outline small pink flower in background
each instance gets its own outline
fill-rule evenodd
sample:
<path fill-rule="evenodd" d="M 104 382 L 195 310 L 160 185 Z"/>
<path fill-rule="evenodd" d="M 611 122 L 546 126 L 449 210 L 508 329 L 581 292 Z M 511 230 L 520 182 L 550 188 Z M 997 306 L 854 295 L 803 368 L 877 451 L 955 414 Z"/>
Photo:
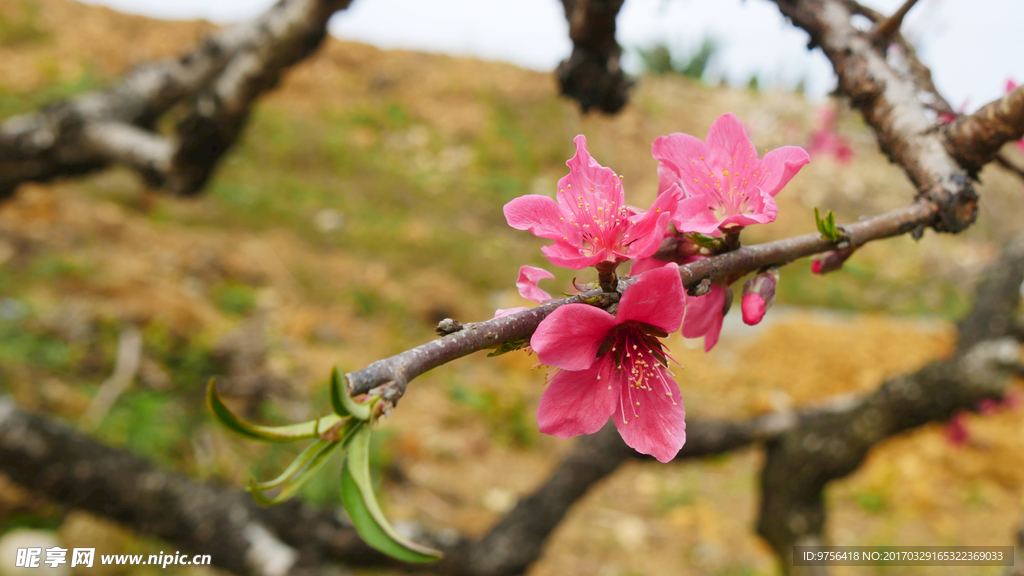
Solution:
<path fill-rule="evenodd" d="M 659 162 L 659 194 L 667 194 L 675 184 L 680 186 L 685 195 L 673 217 L 673 221 L 680 232 L 711 233 L 716 230 L 774 221 L 778 212 L 774 197 L 809 160 L 807 152 L 800 147 L 786 146 L 769 152 L 760 159 L 741 122 L 730 112 L 716 119 L 710 128 L 706 143 L 690 135 L 677 133 L 657 138 L 652 147 L 652 154 Z"/>
<path fill-rule="evenodd" d="M 999 412 L 1000 406 L 999 402 L 989 397 L 978 402 L 976 407 L 979 414 L 985 416 L 990 416 Z"/>
<path fill-rule="evenodd" d="M 966 445 L 970 438 L 970 433 L 967 424 L 967 413 L 964 411 L 957 411 L 944 426 L 943 431 L 946 439 L 949 444 L 960 447 Z"/>
<path fill-rule="evenodd" d="M 940 121 L 944 124 L 948 124 L 956 120 L 961 115 L 965 113 L 970 99 L 965 99 L 957 109 L 955 114 L 947 112 L 940 112 L 938 115 Z"/>
<path fill-rule="evenodd" d="M 978 414 L 982 416 L 991 416 L 1008 411 L 1015 411 L 1020 405 L 1021 399 L 1017 391 L 1011 390 L 1005 393 L 1002 399 L 985 398 L 976 403 L 975 408 Z M 947 442 L 955 446 L 964 446 L 970 441 L 971 435 L 968 423 L 968 411 L 962 410 L 956 412 L 944 426 L 943 431 Z"/>
<path fill-rule="evenodd" d="M 663 463 L 673 459 L 685 442 L 685 414 L 678 387 L 668 366 L 669 354 L 658 337 L 678 330 L 684 315 L 685 294 L 677 266 L 667 265 L 643 274 L 621 297 L 615 317 L 600 308 L 583 304 L 570 304 L 558 308 L 542 322 L 531 338 L 531 345 L 542 363 L 560 368 L 551 378 L 538 406 L 538 423 L 542 432 L 564 438 L 597 432 L 611 417 L 626 444 L 641 453 L 651 455 Z"/>
<path fill-rule="evenodd" d="M 633 213 L 626 205 L 621 180 L 613 171 L 598 164 L 589 154 L 584 135 L 575 137 L 576 153 L 567 163 L 571 173 L 558 181 L 557 202 L 544 195 L 525 195 L 505 204 L 504 211 L 508 224 L 514 228 L 529 231 L 538 237 L 556 240 L 553 245 L 542 248 L 542 252 L 554 265 L 578 270 L 605 262 L 617 264 L 626 260 L 647 257 L 658 250 L 668 223 L 682 192 L 661 194 L 648 212 Z"/>
<path fill-rule="evenodd" d="M 1016 391 L 1011 390 L 1006 392 L 1002 398 L 998 400 L 990 398 L 983 399 L 977 403 L 976 408 L 977 412 L 984 416 L 989 416 L 1008 411 L 1015 411 L 1020 405 L 1021 399 Z"/>
<path fill-rule="evenodd" d="M 807 150 L 811 156 L 824 155 L 831 155 L 839 162 L 845 164 L 850 162 L 855 156 L 849 141 L 836 132 L 836 126 L 838 114 L 834 106 L 827 105 L 819 109 L 819 119 L 818 126 L 812 135 Z"/>
<path fill-rule="evenodd" d="M 543 269 L 525 265 L 520 268 L 519 276 L 515 284 L 521 297 L 540 303 L 543 303 L 551 298 L 550 294 L 539 288 L 538 283 L 540 279 L 553 279 L 554 275 Z M 527 310 L 529 308 L 523 307 L 515 307 L 508 309 L 500 309 L 495 312 L 495 318 Z"/>

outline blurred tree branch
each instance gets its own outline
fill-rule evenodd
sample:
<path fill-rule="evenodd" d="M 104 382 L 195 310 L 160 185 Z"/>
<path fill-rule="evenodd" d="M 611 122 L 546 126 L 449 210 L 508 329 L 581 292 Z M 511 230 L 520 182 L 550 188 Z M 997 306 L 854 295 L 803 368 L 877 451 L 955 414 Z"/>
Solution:
<path fill-rule="evenodd" d="M 182 196 L 199 193 L 224 154 L 237 139 L 255 99 L 276 85 L 287 68 L 312 54 L 325 38 L 327 20 L 333 13 L 346 8 L 351 0 L 280 0 L 254 20 L 225 29 L 178 58 L 144 64 L 131 71 L 110 88 L 49 106 L 39 111 L 14 117 L 0 124 L 0 199 L 12 195 L 21 182 L 44 182 L 60 177 L 81 175 L 119 163 L 134 169 L 151 185 Z M 185 117 L 178 122 L 175 135 L 160 134 L 155 128 L 158 120 L 178 105 L 185 105 Z"/>
<path fill-rule="evenodd" d="M 877 391 L 836 410 L 802 416 L 796 426 L 767 443 L 765 464 L 762 474 L 762 499 L 757 531 L 773 546 L 789 574 L 824 574 L 822 567 L 792 567 L 792 545 L 823 545 L 823 531 L 826 514 L 822 493 L 829 482 L 846 476 L 858 468 L 871 448 L 888 438 L 930 422 L 946 421 L 958 410 L 973 410 L 982 399 L 1003 397 L 1010 377 L 1017 373 L 1020 345 L 1013 335 L 1012 313 L 1020 301 L 1020 287 L 1024 279 L 1024 237 L 1019 237 L 1006 246 L 998 259 L 989 266 L 978 286 L 972 311 L 959 323 L 960 335 L 957 349 L 951 358 L 931 363 L 916 373 L 887 380 Z"/>
<path fill-rule="evenodd" d="M 9 399 L 0 397 L 0 471 L 27 489 L 40 492 L 52 501 L 114 520 L 142 534 L 158 537 L 193 554 L 210 554 L 214 565 L 234 573 L 256 576 L 280 576 L 314 571 L 326 560 L 352 565 L 398 566 L 396 562 L 367 547 L 338 511 L 317 509 L 295 500 L 270 508 L 259 508 L 247 492 L 233 487 L 195 480 L 162 469 L 126 451 L 105 446 L 49 418 L 20 411 Z M 578 440 L 549 479 L 520 502 L 481 539 L 441 537 L 427 531 L 423 536 L 446 550 L 448 556 L 439 564 L 405 567 L 411 570 L 423 570 L 455 576 L 509 576 L 520 573 L 540 557 L 545 541 L 577 500 L 637 453 L 625 445 L 611 425 L 598 433 Z M 692 420 L 688 427 L 688 442 L 677 457 L 679 461 L 728 452 L 777 435 L 793 424 L 792 415 L 770 415 L 739 422 Z"/>
<path fill-rule="evenodd" d="M 555 72 L 562 94 L 578 102 L 582 111 L 587 113 L 593 106 L 610 115 L 618 112 L 627 103 L 628 91 L 635 82 L 622 71 L 620 63 L 622 51 L 615 38 L 616 18 L 624 0 L 562 0 L 564 11 L 570 26 L 570 37 L 573 42 L 573 50 L 569 58 L 561 62 Z"/>

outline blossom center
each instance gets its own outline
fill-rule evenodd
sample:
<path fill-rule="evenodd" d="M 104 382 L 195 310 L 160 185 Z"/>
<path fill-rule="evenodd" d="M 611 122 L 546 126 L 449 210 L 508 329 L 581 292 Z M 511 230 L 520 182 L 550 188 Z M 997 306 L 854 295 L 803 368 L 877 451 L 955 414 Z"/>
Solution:
<path fill-rule="evenodd" d="M 568 210 L 567 219 L 580 236 L 580 249 L 585 256 L 592 256 L 607 250 L 624 254 L 632 240 L 629 239 L 630 211 L 625 205 L 621 185 L 616 181 L 611 191 L 596 191 L 594 187 L 582 193 L 570 189 L 569 194 L 564 189 L 559 191 L 565 201 L 564 205 Z"/>
<path fill-rule="evenodd" d="M 754 198 L 751 188 L 761 184 L 769 175 L 768 170 L 763 170 L 754 147 L 750 147 L 748 157 L 743 159 L 734 156 L 722 166 L 719 162 L 709 162 L 702 156 L 699 160 L 691 160 L 691 164 L 699 168 L 701 176 L 692 178 L 698 194 L 702 194 L 708 200 L 708 207 L 720 221 L 732 215 L 750 215 L 756 211 L 751 202 Z M 716 165 L 721 167 L 712 167 L 712 163 Z"/>
<path fill-rule="evenodd" d="M 621 410 L 623 417 L 631 411 L 635 418 L 639 418 L 641 402 L 650 401 L 650 394 L 665 394 L 673 405 L 677 404 L 672 391 L 673 387 L 670 383 L 672 373 L 668 364 L 669 360 L 675 362 L 657 336 L 665 336 L 665 334 L 650 326 L 639 322 L 628 322 L 616 327 L 609 336 L 599 352 L 609 354 L 621 376 L 621 383 L 624 388 L 620 393 Z"/>

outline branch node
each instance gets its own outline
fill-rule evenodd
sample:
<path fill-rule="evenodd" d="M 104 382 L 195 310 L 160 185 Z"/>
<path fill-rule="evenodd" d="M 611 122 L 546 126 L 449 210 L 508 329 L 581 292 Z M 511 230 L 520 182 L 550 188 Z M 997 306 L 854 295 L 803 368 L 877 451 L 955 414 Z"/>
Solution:
<path fill-rule="evenodd" d="M 456 320 L 450 318 L 446 318 L 441 321 L 438 324 L 435 328 L 435 332 L 442 337 L 459 331 L 463 329 L 464 325 Z"/>
<path fill-rule="evenodd" d="M 899 30 L 906 15 L 912 7 L 916 4 L 918 0 L 907 0 L 893 15 L 877 23 L 869 34 L 869 38 L 873 44 L 879 47 L 884 47 L 890 42 Z"/>

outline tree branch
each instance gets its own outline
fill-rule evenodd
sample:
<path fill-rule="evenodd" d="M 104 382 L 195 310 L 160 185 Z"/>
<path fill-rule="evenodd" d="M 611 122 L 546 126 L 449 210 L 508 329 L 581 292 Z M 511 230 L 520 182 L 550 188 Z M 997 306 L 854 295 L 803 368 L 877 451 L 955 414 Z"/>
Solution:
<path fill-rule="evenodd" d="M 797 425 L 766 445 L 766 462 L 762 474 L 762 499 L 757 532 L 771 544 L 789 573 L 820 574 L 824 571 L 792 566 L 792 546 L 822 544 L 825 515 L 823 492 L 829 482 L 847 475 L 857 469 L 871 448 L 886 439 L 927 423 L 948 420 L 956 411 L 973 409 L 984 398 L 1001 398 L 1005 392 L 1009 377 L 1016 374 L 1021 344 L 1009 336 L 1014 329 L 1009 316 L 1020 301 L 1019 287 L 1024 279 L 1024 236 L 1007 245 L 998 260 L 989 267 L 978 287 L 972 312 L 959 324 L 961 332 L 959 345 L 952 358 L 932 363 L 915 374 L 897 377 L 886 382 L 875 392 L 841 409 L 813 414 L 802 414 Z"/>
<path fill-rule="evenodd" d="M 327 559 L 350 565 L 399 566 L 396 562 L 371 550 L 360 540 L 349 523 L 333 511 L 313 508 L 294 499 L 272 508 L 258 508 L 248 493 L 233 487 L 198 481 L 165 471 L 128 452 L 103 445 L 53 420 L 19 411 L 9 399 L 0 397 L 0 471 L 25 488 L 39 491 L 53 501 L 119 522 L 139 533 L 158 537 L 192 554 L 210 554 L 214 565 L 234 573 L 256 576 L 278 576 L 308 572 Z M 425 533 L 426 539 L 448 542 L 446 559 L 439 564 L 403 567 L 408 570 L 422 570 L 454 576 L 497 576 L 519 574 L 540 557 L 545 542 L 575 502 L 624 462 L 641 456 L 624 444 L 611 423 L 599 433 L 579 439 L 549 479 L 523 500 L 480 540 L 441 538 Z M 791 414 L 776 414 L 739 422 L 691 420 L 687 443 L 677 457 L 678 461 L 728 452 L 775 436 L 791 428 L 797 419 Z"/>
<path fill-rule="evenodd" d="M 323 40 L 329 15 L 348 6 L 349 0 L 280 0 L 256 19 L 227 29 L 203 41 L 200 46 L 176 59 L 148 63 L 136 68 L 107 90 L 89 93 L 29 114 L 13 117 L 0 124 L 0 200 L 12 194 L 20 183 L 28 181 L 45 182 L 58 177 L 80 175 L 121 163 L 138 171 L 149 183 L 179 194 L 195 193 L 205 182 L 219 159 L 236 139 L 254 99 L 277 83 L 284 69 L 310 54 Z M 192 111 L 179 127 L 179 137 L 174 140 L 154 131 L 155 122 L 173 106 L 187 101 Z"/>
<path fill-rule="evenodd" d="M 0 470 L 25 488 L 42 492 L 53 501 L 119 522 L 143 534 L 158 537 L 195 554 L 210 554 L 213 564 L 229 571 L 249 576 L 284 576 L 298 568 L 315 566 L 329 553 L 332 558 L 355 564 L 380 557 L 363 543 L 350 526 L 339 521 L 332 512 L 317 510 L 294 500 L 274 508 L 258 508 L 248 494 L 236 488 L 191 480 L 179 474 L 165 471 L 127 452 L 104 446 L 62 424 L 18 410 L 9 399 L 0 397 Z"/>
<path fill-rule="evenodd" d="M 577 101 L 584 113 L 593 107 L 610 114 L 618 112 L 626 103 L 629 90 L 634 83 L 620 68 L 621 48 L 615 40 L 616 18 L 624 0 L 562 0 L 574 47 L 570 57 L 559 64 L 556 73 L 562 94 Z"/>
<path fill-rule="evenodd" d="M 959 232 L 974 222 L 977 211 L 977 197 L 966 171 L 946 149 L 946 138 L 936 125 L 937 120 L 924 101 L 945 102 L 935 89 L 928 68 L 920 63 L 911 47 L 897 37 L 896 48 L 877 48 L 869 32 L 862 32 L 852 25 L 851 16 L 864 10 L 851 10 L 854 2 L 839 0 L 774 0 L 782 13 L 811 35 L 810 46 L 820 46 L 831 62 L 838 77 L 838 91 L 849 98 L 875 132 L 881 149 L 892 161 L 901 165 L 922 196 L 928 198 L 941 207 L 939 218 L 932 226 L 938 231 Z M 895 68 L 889 61 L 902 61 L 905 67 Z"/>
<path fill-rule="evenodd" d="M 972 175 L 976 174 L 983 166 L 993 159 L 1004 144 L 1024 137 L 1024 86 L 1020 86 L 1005 96 L 986 105 L 971 115 L 960 117 L 946 127 L 947 148 Z"/>

